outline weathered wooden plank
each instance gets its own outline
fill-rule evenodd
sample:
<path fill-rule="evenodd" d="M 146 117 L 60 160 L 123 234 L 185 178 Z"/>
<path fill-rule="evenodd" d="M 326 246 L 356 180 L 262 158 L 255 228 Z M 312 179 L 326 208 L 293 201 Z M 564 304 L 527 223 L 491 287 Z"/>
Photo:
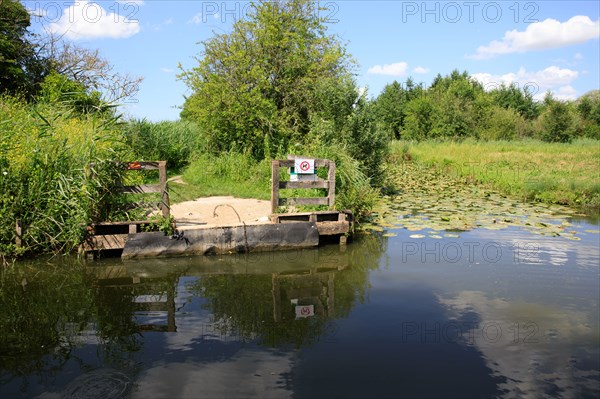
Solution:
<path fill-rule="evenodd" d="M 15 245 L 18 249 L 22 246 L 22 242 L 23 232 L 22 223 L 20 219 L 17 219 L 15 225 L 16 232 Z"/>
<path fill-rule="evenodd" d="M 142 220 L 140 221 L 128 221 L 108 222 L 103 222 L 93 223 L 92 226 L 122 226 L 136 224 L 134 225 L 148 224 L 155 223 L 155 221 L 149 220 Z"/>
<path fill-rule="evenodd" d="M 159 169 L 160 163 L 162 161 L 136 161 L 132 162 L 128 162 L 120 163 L 128 170 L 154 170 Z"/>
<path fill-rule="evenodd" d="M 87 251 L 104 250 L 123 249 L 125 246 L 127 240 L 128 234 L 111 234 L 109 235 L 100 235 L 88 237 L 84 243 L 84 249 Z"/>
<path fill-rule="evenodd" d="M 335 162 L 331 161 L 329 161 L 328 170 L 328 178 L 329 184 L 328 197 L 328 206 L 332 209 L 335 205 L 335 195 L 336 191 L 335 189 L 336 183 L 335 179 L 336 171 L 336 167 Z"/>
<path fill-rule="evenodd" d="M 329 182 L 325 180 L 317 180 L 315 181 L 298 181 L 294 182 L 288 181 L 279 181 L 279 189 L 300 189 L 323 188 L 329 188 Z"/>
<path fill-rule="evenodd" d="M 341 222 L 317 222 L 317 228 L 320 235 L 331 235 L 344 234 L 349 232 L 350 228 L 350 224 L 346 220 Z"/>
<path fill-rule="evenodd" d="M 168 189 L 166 163 L 166 161 L 158 161 L 159 169 L 159 185 L 162 193 L 161 204 L 160 206 L 162 211 L 162 216 L 166 218 L 170 217 L 170 202 Z"/>
<path fill-rule="evenodd" d="M 159 185 L 151 185 L 143 184 L 145 185 L 125 186 L 119 187 L 119 191 L 126 194 L 134 194 L 157 193 L 161 193 L 164 189 Z"/>
<path fill-rule="evenodd" d="M 295 163 L 294 159 L 288 160 L 290 159 L 286 160 L 280 160 L 276 162 L 278 162 L 280 167 L 294 167 Z M 325 167 L 327 166 L 329 161 L 324 159 L 314 159 L 315 164 L 315 168 L 320 167 Z M 304 157 L 299 157 L 297 158 L 308 159 L 312 159 L 314 158 Z"/>
<path fill-rule="evenodd" d="M 271 205 L 271 212 L 274 213 L 276 212 L 279 205 L 279 175 L 280 161 L 273 160 L 271 164 L 272 172 L 272 182 Z"/>
<path fill-rule="evenodd" d="M 312 198 L 279 198 L 279 205 L 293 205 L 297 206 L 302 205 L 328 205 L 329 202 L 327 197 L 316 197 Z"/>
<path fill-rule="evenodd" d="M 303 212 L 287 213 L 283 213 L 273 214 L 273 216 L 277 216 L 283 218 L 287 216 L 309 216 L 313 214 L 320 215 L 338 215 L 341 213 L 345 215 L 343 212 L 328 210 L 326 211 L 313 211 Z"/>

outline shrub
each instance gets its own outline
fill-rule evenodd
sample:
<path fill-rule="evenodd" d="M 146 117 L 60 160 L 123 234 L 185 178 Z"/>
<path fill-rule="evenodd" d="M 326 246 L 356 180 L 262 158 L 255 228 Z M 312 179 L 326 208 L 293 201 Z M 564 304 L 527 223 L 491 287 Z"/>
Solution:
<path fill-rule="evenodd" d="M 128 123 L 124 129 L 124 133 L 128 144 L 131 148 L 137 160 L 153 161 L 162 160 L 167 161 L 168 168 L 178 169 L 188 164 L 193 154 L 201 148 L 204 143 L 204 138 L 196 124 L 189 121 L 165 121 L 154 123 L 144 120 L 135 120 Z"/>

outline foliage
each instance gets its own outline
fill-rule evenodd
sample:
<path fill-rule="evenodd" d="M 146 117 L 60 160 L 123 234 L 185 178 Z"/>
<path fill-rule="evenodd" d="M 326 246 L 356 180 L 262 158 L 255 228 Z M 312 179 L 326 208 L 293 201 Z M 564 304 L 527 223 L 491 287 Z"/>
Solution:
<path fill-rule="evenodd" d="M 540 109 L 534 100 L 532 92 L 527 89 L 527 87 L 521 90 L 514 82 L 509 85 L 505 85 L 504 83 L 490 92 L 492 97 L 494 104 L 506 109 L 511 109 L 517 112 L 523 117 L 529 120 L 535 119 L 539 114 Z"/>
<path fill-rule="evenodd" d="M 396 139 L 401 138 L 407 112 L 407 106 L 408 102 L 423 95 L 424 91 L 423 84 L 415 84 L 412 78 L 408 78 L 405 84 L 406 88 L 401 84 L 396 81 L 385 86 L 381 93 L 374 102 L 374 110 L 378 120 L 382 123 L 384 129 L 388 130 Z"/>
<path fill-rule="evenodd" d="M 437 141 L 407 142 L 395 142 L 392 146 L 392 156 L 399 158 L 406 158 L 403 154 L 407 145 L 412 159 L 423 168 L 443 169 L 454 178 L 460 178 L 463 182 L 478 183 L 490 186 L 507 194 L 521 199 L 599 209 L 600 205 L 600 184 L 598 184 L 598 159 L 600 159 L 600 147 L 595 139 L 578 139 L 570 143 L 548 143 L 537 140 L 530 139 L 521 141 L 492 141 L 488 142 L 467 140 L 460 142 Z"/>
<path fill-rule="evenodd" d="M 48 63 L 36 55 L 36 47 L 32 42 L 27 30 L 30 24 L 30 16 L 25 7 L 17 0 L 2 0 L 0 4 L 0 93 L 20 94 L 30 97 L 38 90 L 37 85 L 48 71 Z"/>
<path fill-rule="evenodd" d="M 101 99 L 101 93 L 96 91 L 87 94 L 85 87 L 80 83 L 70 80 L 64 76 L 52 70 L 45 78 L 41 85 L 41 89 L 37 99 L 38 102 L 53 103 L 82 114 L 99 113 L 109 113 L 112 108 Z"/>
<path fill-rule="evenodd" d="M 234 195 L 244 198 L 270 199 L 270 187 L 271 169 L 269 160 L 256 161 L 250 156 L 231 151 L 217 156 L 204 153 L 198 154 L 186 170 L 183 176 L 186 182 L 197 187 L 195 194 L 199 196 L 224 195 Z"/>
<path fill-rule="evenodd" d="M 542 116 L 542 129 L 541 136 L 542 140 L 549 142 L 571 142 L 574 131 L 574 118 L 571 112 L 569 105 L 560 101 L 551 101 Z"/>
<path fill-rule="evenodd" d="M 350 63 L 344 48 L 334 36 L 327 35 L 324 24 L 316 12 L 314 2 L 306 0 L 292 0 L 283 2 L 273 2 L 261 1 L 255 4 L 247 19 L 237 20 L 230 34 L 219 34 L 204 42 L 204 51 L 197 67 L 183 72 L 180 76 L 192 90 L 192 95 L 187 98 L 181 114 L 183 118 L 197 121 L 206 132 L 210 149 L 215 152 L 228 150 L 247 151 L 256 159 L 271 158 L 278 154 L 284 154 L 290 147 L 303 142 L 305 135 L 310 131 L 310 116 L 319 111 L 323 101 L 318 89 L 324 87 L 337 87 L 328 84 L 347 80 Z M 349 111 L 352 105 L 347 102 L 343 106 Z"/>
<path fill-rule="evenodd" d="M 204 138 L 197 126 L 194 122 L 184 121 L 165 121 L 154 123 L 144 120 L 134 120 L 127 123 L 124 129 L 127 144 L 132 148 L 136 160 L 143 161 L 152 161 L 163 160 L 167 161 L 167 167 L 172 170 L 177 170 L 187 165 L 191 159 L 192 155 L 197 152 L 203 152 Z"/>
<path fill-rule="evenodd" d="M 99 49 L 88 49 L 66 41 L 62 38 L 57 38 L 50 34 L 42 44 L 44 57 L 54 72 L 64 77 L 71 82 L 75 82 L 84 88 L 89 94 L 98 93 L 97 96 L 102 98 L 105 102 L 114 104 L 136 96 L 143 78 L 115 72 L 114 67 L 108 60 L 101 55 Z"/>
<path fill-rule="evenodd" d="M 465 71 L 454 70 L 447 76 L 437 75 L 430 86 L 426 89 L 421 85 L 415 85 L 410 77 L 406 83 L 406 89 L 396 82 L 387 86 L 374 102 L 376 123 L 393 132 L 395 136 L 407 140 L 445 139 L 462 140 L 469 138 L 489 140 L 510 140 L 536 137 L 548 142 L 567 142 L 576 137 L 600 138 L 600 95 L 593 91 L 572 102 L 555 100 L 549 92 L 542 103 L 534 100 L 533 94 L 527 87 L 520 89 L 516 84 L 502 85 L 487 91 Z"/>
<path fill-rule="evenodd" d="M 0 141 L 0 209 L 3 217 L 0 221 L 0 254 L 55 252 L 69 252 L 82 241 L 86 224 L 101 213 L 105 203 L 110 201 L 112 184 L 118 176 L 113 161 L 127 152 L 118 128 L 118 119 L 113 117 L 83 116 L 74 118 L 60 109 L 53 108 L 45 104 L 27 106 L 23 101 L 5 96 L 0 98 L 0 119 L 2 126 Z M 24 227 L 22 248 L 15 248 L 16 231 L 15 224 L 19 219 Z M 91 162 L 95 163 L 93 175 L 88 168 Z"/>

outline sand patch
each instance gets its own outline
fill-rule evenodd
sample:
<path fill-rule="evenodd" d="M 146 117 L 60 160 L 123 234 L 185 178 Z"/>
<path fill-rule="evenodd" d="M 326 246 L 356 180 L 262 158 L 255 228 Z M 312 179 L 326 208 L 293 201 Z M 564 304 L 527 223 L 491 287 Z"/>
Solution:
<path fill-rule="evenodd" d="M 171 215 L 175 218 L 176 224 L 178 229 L 221 226 L 226 225 L 255 224 L 270 223 L 269 217 L 271 213 L 271 205 L 270 201 L 251 199 L 236 198 L 231 196 L 218 196 L 214 197 L 199 198 L 192 201 L 187 201 L 171 205 Z"/>

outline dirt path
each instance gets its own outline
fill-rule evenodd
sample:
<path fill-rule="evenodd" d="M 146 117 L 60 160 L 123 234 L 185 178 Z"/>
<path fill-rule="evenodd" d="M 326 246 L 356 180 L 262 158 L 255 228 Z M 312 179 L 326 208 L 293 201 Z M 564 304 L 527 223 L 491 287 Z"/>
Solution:
<path fill-rule="evenodd" d="M 255 199 L 242 199 L 229 196 L 200 198 L 192 201 L 188 201 L 172 205 L 171 208 L 171 213 L 175 219 L 178 229 L 195 228 L 204 226 L 209 227 L 213 226 L 268 223 L 271 212 L 271 206 L 270 201 L 259 200 Z"/>

